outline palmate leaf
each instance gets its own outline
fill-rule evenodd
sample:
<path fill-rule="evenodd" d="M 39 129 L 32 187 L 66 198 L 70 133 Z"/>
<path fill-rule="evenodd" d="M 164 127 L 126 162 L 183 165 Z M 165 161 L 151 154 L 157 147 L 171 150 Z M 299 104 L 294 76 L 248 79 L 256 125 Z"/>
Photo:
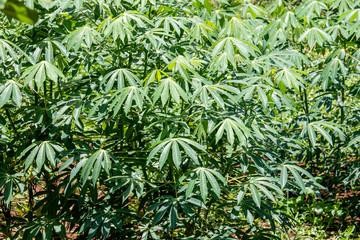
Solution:
<path fill-rule="evenodd" d="M 306 19 L 306 22 L 309 22 L 311 18 L 315 17 L 316 16 L 320 16 L 322 10 L 326 10 L 327 9 L 327 5 L 321 1 L 315 0 L 307 0 L 298 7 L 296 9 L 295 13 L 298 17 L 299 19 L 303 18 Z"/>
<path fill-rule="evenodd" d="M 220 186 L 216 178 L 220 180 L 224 186 L 227 184 L 226 179 L 218 172 L 212 169 L 205 168 L 201 167 L 187 172 L 181 177 L 178 180 L 175 186 L 175 188 L 177 187 L 187 179 L 189 183 L 181 187 L 178 192 L 179 194 L 185 191 L 185 195 L 185 199 L 191 203 L 199 207 L 206 209 L 206 205 L 204 203 L 207 197 L 209 188 L 213 194 L 214 192 L 216 198 L 220 199 L 220 193 L 221 191 Z M 194 196 L 198 196 L 196 192 L 200 189 L 200 195 L 206 198 L 202 201 L 194 199 Z M 185 213 L 190 217 L 190 219 L 194 220 L 193 217 L 194 213 L 190 214 Z M 188 213 L 192 212 L 190 207 L 187 205 Z M 190 180 L 188 178 L 190 174 Z M 183 199 L 184 195 L 181 195 Z"/>
<path fill-rule="evenodd" d="M 228 85 L 222 84 L 217 84 L 215 85 L 204 85 L 199 88 L 194 92 L 192 101 L 193 101 L 199 96 L 200 99 L 205 106 L 209 106 L 209 102 L 210 102 L 212 98 L 218 105 L 224 109 L 225 107 L 225 103 L 223 98 L 223 94 L 224 95 L 231 99 L 234 99 L 233 95 L 231 95 L 231 93 L 235 95 L 240 93 L 240 91 L 236 88 Z"/>
<path fill-rule="evenodd" d="M 131 212 L 124 209 L 119 208 L 115 210 L 111 210 L 111 207 L 106 204 L 90 211 L 86 212 L 82 217 L 82 224 L 79 229 L 79 233 L 85 234 L 83 233 L 88 229 L 87 240 L 93 239 L 95 235 L 96 236 L 106 239 L 110 234 L 112 227 L 118 230 L 122 230 L 122 221 L 121 215 L 131 216 Z"/>
<path fill-rule="evenodd" d="M 104 76 L 100 83 L 101 86 L 105 86 L 105 92 L 107 93 L 111 91 L 109 90 L 112 90 L 115 83 L 116 81 L 117 83 L 117 90 L 121 90 L 127 86 L 137 86 L 141 85 L 141 81 L 140 80 L 134 73 L 129 70 L 125 69 L 117 69 L 110 72 Z"/>
<path fill-rule="evenodd" d="M 221 191 L 220 186 L 216 178 L 220 180 L 225 186 L 226 184 L 226 179 L 218 172 L 212 169 L 204 168 L 205 167 L 201 167 L 193 170 L 196 173 L 200 180 L 199 183 L 200 192 L 203 202 L 206 202 L 206 200 L 208 196 L 208 190 L 210 189 L 215 195 L 219 200 Z"/>
<path fill-rule="evenodd" d="M 284 28 L 290 28 L 288 27 L 296 28 L 298 25 L 298 20 L 295 15 L 294 12 L 290 11 L 285 12 L 283 15 L 282 14 L 280 18 L 286 23 L 286 27 Z"/>
<path fill-rule="evenodd" d="M 191 42 L 195 41 L 197 42 L 210 41 L 211 39 L 212 32 L 214 31 L 213 27 L 216 27 L 209 21 L 200 21 L 200 19 L 191 19 L 192 23 L 193 21 L 192 27 L 190 31 L 189 37 Z"/>
<path fill-rule="evenodd" d="M 141 111 L 142 111 L 145 101 L 151 104 L 151 99 L 147 95 L 147 94 L 143 89 L 138 87 L 133 86 L 131 87 L 126 87 L 113 93 L 110 98 L 110 100 L 108 96 L 100 96 L 96 98 L 92 101 L 93 105 L 88 115 L 88 118 L 92 118 L 92 117 L 97 111 L 98 115 L 98 119 L 102 117 L 106 114 L 112 111 L 114 119 L 120 111 L 123 110 L 127 116 L 131 109 L 136 112 L 134 109 L 135 107 Z"/>
<path fill-rule="evenodd" d="M 279 166 L 280 170 L 281 170 L 280 177 L 281 188 L 283 189 L 287 184 L 288 180 L 288 170 L 289 170 L 296 182 L 304 194 L 305 192 L 306 194 L 305 184 L 303 179 L 300 175 L 299 172 L 303 174 L 308 177 L 308 178 L 314 182 L 315 182 L 315 180 L 311 174 L 303 168 L 298 166 L 297 166 L 295 162 L 291 162 L 284 164 L 281 166 Z"/>
<path fill-rule="evenodd" d="M 133 170 L 127 169 L 125 169 L 125 173 L 121 175 L 117 175 L 110 178 L 105 181 L 110 182 L 111 185 L 110 192 L 113 193 L 119 189 L 127 186 L 126 190 L 123 193 L 122 197 L 122 201 L 125 202 L 133 192 L 135 189 L 135 193 L 139 200 L 143 194 L 144 190 L 145 183 L 150 184 L 148 185 L 152 186 L 154 185 L 150 183 L 143 178 L 143 176 L 142 172 L 138 169 Z"/>
<path fill-rule="evenodd" d="M 334 25 L 329 27 L 326 29 L 324 30 L 332 37 L 333 41 L 337 41 L 336 40 L 341 37 L 348 38 L 349 38 L 349 34 L 348 29 L 346 29 L 343 25 L 337 24 L 339 25 Z"/>
<path fill-rule="evenodd" d="M 147 86 L 151 83 L 155 81 L 159 81 L 161 80 L 163 75 L 167 76 L 168 77 L 170 76 L 163 71 L 157 69 L 150 72 L 150 74 L 143 80 L 143 84 L 146 86 Z"/>
<path fill-rule="evenodd" d="M 330 35 L 324 31 L 318 28 L 314 27 L 310 29 L 309 29 L 302 34 L 299 38 L 298 41 L 300 42 L 306 39 L 307 37 L 307 41 L 310 48 L 317 44 L 321 46 L 327 41 L 332 43 L 332 39 Z"/>
<path fill-rule="evenodd" d="M 25 162 L 25 170 L 26 170 L 33 164 L 35 159 L 36 167 L 37 171 L 41 172 L 40 171 L 45 163 L 46 160 L 50 163 L 53 168 L 55 168 L 60 160 L 57 157 L 57 153 L 55 152 L 61 152 L 64 150 L 58 143 L 47 141 L 43 141 L 45 142 L 36 142 L 32 144 L 24 150 L 22 152 L 18 159 L 20 159 L 26 155 L 27 155 Z"/>
<path fill-rule="evenodd" d="M 335 80 L 339 75 L 345 78 L 347 74 L 347 69 L 343 61 L 343 60 L 340 59 L 339 56 L 335 56 L 335 57 L 329 60 L 323 70 L 322 75 L 321 73 L 322 81 L 322 87 L 324 91 L 327 90 L 331 83 L 331 82 Z"/>
<path fill-rule="evenodd" d="M 182 99 L 187 102 L 189 98 L 185 91 L 180 87 L 180 85 L 171 78 L 167 78 L 163 80 L 162 80 L 157 87 L 152 97 L 153 99 L 153 105 L 157 102 L 160 97 L 161 99 L 162 106 L 164 106 L 171 99 L 173 99 L 176 103 L 180 104 L 180 99 Z"/>
<path fill-rule="evenodd" d="M 224 27 L 219 34 L 219 37 L 233 37 L 239 39 L 244 39 L 251 42 L 252 40 L 252 36 L 256 34 L 255 33 L 252 26 L 247 21 L 243 20 L 238 16 L 234 16 L 236 17 L 233 17 L 226 23 Z"/>
<path fill-rule="evenodd" d="M 145 99 L 149 102 L 152 102 L 151 101 L 145 92 L 140 88 L 138 88 L 134 86 L 130 87 L 127 87 L 113 94 L 113 95 L 109 101 L 110 104 L 108 109 L 109 111 L 113 111 L 113 116 L 117 115 L 119 111 L 123 108 L 126 115 L 127 114 L 128 114 L 130 110 L 133 106 L 133 102 L 135 102 L 137 108 L 141 110 L 143 109 L 144 101 Z"/>
<path fill-rule="evenodd" d="M 253 5 L 252 3 L 248 2 L 247 1 L 244 5 L 242 10 L 243 18 L 250 17 L 251 17 L 255 18 L 259 16 L 264 15 L 266 14 L 261 6 Z"/>
<path fill-rule="evenodd" d="M 248 58 L 253 55 L 254 56 L 259 51 L 258 48 L 250 43 L 243 41 L 233 37 L 227 37 L 222 40 L 221 40 L 214 44 L 212 48 L 212 55 L 213 57 L 218 56 L 220 52 L 223 52 L 229 55 L 233 55 L 236 53 L 235 49 L 243 58 Z"/>
<path fill-rule="evenodd" d="M 287 68 L 289 69 L 296 65 L 293 64 L 299 61 L 292 61 L 294 60 L 289 61 L 289 58 L 295 58 L 299 57 L 299 53 L 295 51 L 273 51 L 268 54 L 264 55 L 262 55 L 254 61 L 258 61 L 260 66 L 265 69 L 269 71 L 275 68 Z"/>
<path fill-rule="evenodd" d="M 360 15 L 360 9 L 353 9 L 344 13 L 340 16 L 339 20 L 346 21 L 351 23 L 356 20 L 358 20 L 358 19 Z"/>
<path fill-rule="evenodd" d="M 78 99 L 72 99 L 65 101 L 60 101 L 54 104 L 50 107 L 52 124 L 54 124 L 51 132 L 58 131 L 60 128 L 62 131 L 61 137 L 65 142 L 69 138 L 71 134 L 72 126 L 75 125 L 78 130 L 83 131 L 84 129 L 84 124 L 81 118 L 83 112 L 84 102 Z"/>
<path fill-rule="evenodd" d="M 253 137 L 250 131 L 240 119 L 236 117 L 232 117 L 226 119 L 221 122 L 215 127 L 213 131 L 217 130 L 215 137 L 217 137 L 215 139 L 216 143 L 221 139 L 224 133 L 225 130 L 227 134 L 227 141 L 231 144 L 229 145 L 234 145 L 235 137 L 236 136 L 240 145 L 246 144 L 247 137 L 248 138 L 253 138 Z"/>
<path fill-rule="evenodd" d="M 75 30 L 67 36 L 64 40 L 67 44 L 67 50 L 70 50 L 73 46 L 75 51 L 78 51 L 83 44 L 86 48 L 91 48 L 92 44 L 93 44 L 94 38 L 101 40 L 101 37 L 99 33 L 94 29 L 88 26 L 84 26 Z"/>
<path fill-rule="evenodd" d="M 68 54 L 67 50 L 66 50 L 65 46 L 58 41 L 53 39 L 46 39 L 45 41 L 41 42 L 34 52 L 33 57 L 35 62 L 39 62 L 38 61 L 40 58 L 42 53 L 44 53 L 45 61 L 50 62 L 48 63 L 53 63 L 55 54 L 57 49 L 62 55 L 67 56 Z"/>
<path fill-rule="evenodd" d="M 305 88 L 304 87 L 304 82 L 301 75 L 298 73 L 305 74 L 307 73 L 299 71 L 293 69 L 283 68 L 282 70 L 278 71 L 276 75 L 275 76 L 276 83 L 278 84 L 281 91 L 284 95 L 286 88 L 293 88 L 297 91 L 299 91 L 299 87 Z"/>
<path fill-rule="evenodd" d="M 264 197 L 271 201 L 276 202 L 276 198 L 282 198 L 284 197 L 284 193 L 282 191 L 276 184 L 278 180 L 274 178 L 264 177 L 254 177 L 249 179 L 249 185 L 246 185 L 239 193 L 242 198 L 241 194 L 245 194 L 247 192 L 246 188 L 249 187 L 250 189 L 252 198 L 257 206 L 260 208 L 261 206 L 261 198 Z"/>
<path fill-rule="evenodd" d="M 331 0 L 329 6 L 330 4 L 330 9 L 334 9 L 338 10 L 340 14 L 344 14 L 343 13 L 351 10 L 354 9 L 356 4 L 354 0 Z"/>
<path fill-rule="evenodd" d="M 284 0 L 276 0 L 274 1 L 268 5 L 266 6 L 265 10 L 270 12 L 273 15 L 278 14 L 284 11 L 285 6 L 283 5 L 285 5 Z"/>
<path fill-rule="evenodd" d="M 76 160 L 81 159 L 71 171 L 69 181 L 71 182 L 75 177 L 82 168 L 80 175 L 80 180 L 83 187 L 88 179 L 91 173 L 91 179 L 93 184 L 95 184 L 99 177 L 101 171 L 103 168 L 108 175 L 111 168 L 111 159 L 116 160 L 116 157 L 112 153 L 108 151 L 103 149 L 99 149 L 92 154 L 85 154 L 77 155 L 71 158 L 64 163 L 62 165 L 59 169 L 58 172 L 65 170 L 69 166 Z"/>
<path fill-rule="evenodd" d="M 17 191 L 22 192 L 24 191 L 25 185 L 21 180 L 21 177 L 25 176 L 24 175 L 24 173 L 17 173 L 13 172 L 6 166 L 2 163 L 0 163 L 0 187 L 1 191 L 3 188 L 3 198 L 6 206 L 10 206 L 9 205 L 14 195 Z"/>
<path fill-rule="evenodd" d="M 152 25 L 152 22 L 144 15 L 143 14 L 136 11 L 129 11 L 122 13 L 119 18 L 121 18 L 124 23 L 131 26 L 134 25 L 140 28 L 146 28 L 147 25 L 146 24 Z"/>
<path fill-rule="evenodd" d="M 43 61 L 39 63 L 26 69 L 23 74 L 24 79 L 25 79 L 24 83 L 25 85 L 29 84 L 31 86 L 30 87 L 34 88 L 34 83 L 33 85 L 32 81 L 33 79 L 38 89 L 43 89 L 43 85 L 45 82 L 47 78 L 51 80 L 56 83 L 57 83 L 58 79 L 61 78 L 65 78 L 64 74 L 56 67 L 52 64 L 46 61 Z"/>
<path fill-rule="evenodd" d="M 228 70 L 229 62 L 235 71 L 237 69 L 237 65 L 238 63 L 242 63 L 246 60 L 240 56 L 242 55 L 236 55 L 237 57 L 237 59 L 234 58 L 234 55 L 230 54 L 226 52 L 222 52 L 224 53 L 220 53 L 217 57 L 215 57 L 211 63 L 210 67 L 210 71 L 215 72 L 220 70 L 224 72 Z"/>
<path fill-rule="evenodd" d="M 286 24 L 280 17 L 279 19 L 278 19 L 266 26 L 263 32 L 264 35 L 268 34 L 269 38 L 267 42 L 268 45 L 273 48 L 275 44 L 277 44 L 282 43 L 287 41 L 287 34 L 285 30 Z"/>
<path fill-rule="evenodd" d="M 19 107 L 20 107 L 22 99 L 22 94 L 20 89 L 22 88 L 22 85 L 19 83 L 13 80 L 7 80 L 4 85 L 0 85 L 0 108 L 6 104 L 10 99 Z"/>
<path fill-rule="evenodd" d="M 140 44 L 144 44 L 145 49 L 149 50 L 154 49 L 161 49 L 162 47 L 162 45 L 167 45 L 166 40 L 165 42 L 164 37 L 173 38 L 173 36 L 167 33 L 162 29 L 151 29 L 144 34 L 137 38 L 137 43 Z"/>
<path fill-rule="evenodd" d="M 333 139 L 331 135 L 324 129 L 324 127 L 328 128 L 335 132 L 339 134 L 342 139 L 344 139 L 345 135 L 337 124 L 322 121 L 318 121 L 316 122 L 312 122 L 306 125 L 306 126 L 302 131 L 300 135 L 302 138 L 305 134 L 307 134 L 309 138 L 312 145 L 313 146 L 317 145 L 316 144 L 317 140 L 316 130 L 328 141 L 330 145 L 333 145 Z"/>
<path fill-rule="evenodd" d="M 13 46 L 13 43 L 5 39 L 0 39 L 0 58 L 1 62 L 0 63 L 4 63 L 3 64 L 8 60 L 9 56 L 10 56 L 12 60 L 16 61 L 20 58 L 19 57 L 15 49 L 13 48 L 17 48 Z"/>
<path fill-rule="evenodd" d="M 100 26 L 100 31 L 103 32 L 105 37 L 108 38 L 106 37 L 112 36 L 113 40 L 115 41 L 119 38 L 123 43 L 128 42 L 130 42 L 133 38 L 133 27 L 124 23 L 122 18 L 117 18 L 113 19 L 110 17 L 105 20 L 104 20 Z"/>
<path fill-rule="evenodd" d="M 271 37 L 275 34 L 277 30 L 281 29 L 285 29 L 286 25 L 282 18 L 280 18 L 276 20 L 267 25 L 264 29 L 263 33 L 264 35 L 269 34 L 269 37 Z"/>
<path fill-rule="evenodd" d="M 123 13 L 122 13 L 117 17 L 113 19 L 110 17 L 103 21 L 100 27 L 100 31 L 104 33 L 105 37 L 113 36 L 112 37 L 115 42 L 118 38 L 124 43 L 130 42 L 134 37 L 134 31 L 138 28 L 146 28 L 147 25 L 152 25 L 152 23 L 147 17 L 136 11 L 128 11 Z"/>
<path fill-rule="evenodd" d="M 186 18 L 178 17 L 174 17 L 166 16 L 168 17 L 160 18 L 155 22 L 155 27 L 158 28 L 162 26 L 164 30 L 168 33 L 176 32 L 179 35 L 181 35 L 181 32 L 188 32 L 188 28 L 184 25 L 186 24 L 188 20 Z"/>
<path fill-rule="evenodd" d="M 174 138 L 157 143 L 153 149 L 150 153 L 148 157 L 149 162 L 153 158 L 158 154 L 161 149 L 162 151 L 159 158 L 159 167 L 161 170 L 166 163 L 171 149 L 171 158 L 173 163 L 178 170 L 180 166 L 183 162 L 182 154 L 180 149 L 181 147 L 186 154 L 196 165 L 200 165 L 197 154 L 194 150 L 193 147 L 202 151 L 206 153 L 204 147 L 194 141 L 188 139 L 182 138 Z"/>
<path fill-rule="evenodd" d="M 188 56 L 179 55 L 173 59 L 172 60 L 168 65 L 167 68 L 170 70 L 177 71 L 175 72 L 180 72 L 181 75 L 187 79 L 189 79 L 189 76 L 187 76 L 187 72 L 184 76 L 185 73 L 181 73 L 181 71 L 186 71 L 187 69 L 191 70 L 195 70 L 194 69 L 192 65 Z"/>
<path fill-rule="evenodd" d="M 180 74 L 182 77 L 182 78 L 188 80 L 186 81 L 190 81 L 190 77 L 188 73 L 188 71 L 189 71 L 194 74 L 197 75 L 197 72 L 194 70 L 198 67 L 201 67 L 201 62 L 191 59 L 187 56 L 179 55 L 171 61 L 168 65 L 168 69 L 173 71 L 175 74 L 175 72 Z"/>
<path fill-rule="evenodd" d="M 153 224 L 155 225 L 159 223 L 168 214 L 168 219 L 169 225 L 171 229 L 175 229 L 178 219 L 178 212 L 181 211 L 188 217 L 193 221 L 195 220 L 194 216 L 195 214 L 193 210 L 190 206 L 190 204 L 196 205 L 197 199 L 192 198 L 187 200 L 182 196 L 175 198 L 171 196 L 163 196 L 161 201 L 155 203 L 148 208 L 145 216 L 151 212 L 155 212 L 154 220 Z"/>

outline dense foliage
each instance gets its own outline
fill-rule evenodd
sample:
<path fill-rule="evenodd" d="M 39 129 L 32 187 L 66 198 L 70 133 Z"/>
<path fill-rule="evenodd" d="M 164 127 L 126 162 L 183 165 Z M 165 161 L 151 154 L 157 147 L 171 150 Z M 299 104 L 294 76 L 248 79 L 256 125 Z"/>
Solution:
<path fill-rule="evenodd" d="M 334 188 L 355 189 L 359 186 L 360 166 L 360 115 L 359 52 L 360 1 L 352 0 L 263 1 L 231 0 L 67 0 L 41 1 L 25 0 L 26 7 L 37 10 L 40 19 L 33 25 L 27 25 L 4 14 L 0 14 L 0 179 L 2 219 L 1 233 L 10 239 L 49 239 L 53 237 L 87 239 L 169 239 L 174 238 L 197 239 L 274 239 L 281 232 L 287 232 L 297 224 L 295 214 L 299 210 L 288 198 L 310 194 L 314 202 L 325 192 L 331 192 Z M 359 217 L 360 205 L 351 205 L 350 218 Z"/>

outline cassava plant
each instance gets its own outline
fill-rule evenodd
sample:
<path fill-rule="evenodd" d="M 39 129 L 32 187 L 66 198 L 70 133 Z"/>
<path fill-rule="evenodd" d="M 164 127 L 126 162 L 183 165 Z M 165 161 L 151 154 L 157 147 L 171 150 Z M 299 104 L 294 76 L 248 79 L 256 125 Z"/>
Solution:
<path fill-rule="evenodd" d="M 359 50 L 360 0 L 259 1 L 237 0 L 25 0 L 22 4 L 38 18 L 0 14 L 0 168 L 1 236 L 10 239 L 276 239 L 276 233 L 289 231 L 297 223 L 283 208 L 290 196 L 305 194 L 310 191 L 320 196 L 321 189 L 330 191 L 335 186 L 358 187 L 360 174 L 360 118 Z M 6 6 L 6 0 L 0 0 L 0 6 Z"/>

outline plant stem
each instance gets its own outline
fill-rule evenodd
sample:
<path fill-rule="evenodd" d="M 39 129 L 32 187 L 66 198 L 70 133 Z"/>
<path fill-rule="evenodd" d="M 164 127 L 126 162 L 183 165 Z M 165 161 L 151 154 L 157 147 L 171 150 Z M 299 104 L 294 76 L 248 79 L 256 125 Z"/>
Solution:
<path fill-rule="evenodd" d="M 144 66 L 143 79 L 145 79 L 147 74 L 148 60 L 148 53 L 146 49 L 145 52 L 145 56 L 144 63 L 145 61 Z"/>
<path fill-rule="evenodd" d="M 50 84 L 49 96 L 51 100 L 53 97 L 53 81 L 51 81 Z"/>
<path fill-rule="evenodd" d="M 341 95 L 341 100 L 344 104 L 345 105 L 345 76 L 343 76 L 342 80 L 343 80 L 341 92 L 342 96 Z M 345 116 L 345 109 L 344 111 L 345 106 L 340 106 L 342 107 L 340 108 L 341 112 L 341 124 L 343 124 Z M 346 54 L 346 40 L 344 40 L 344 50 Z M 344 63 L 345 61 L 345 56 L 344 58 Z"/>
<path fill-rule="evenodd" d="M 32 215 L 33 209 L 33 195 L 32 182 L 31 179 L 28 185 L 28 190 L 29 198 L 28 202 L 29 214 L 29 222 L 31 222 L 33 218 L 33 213 Z"/>
<path fill-rule="evenodd" d="M 9 109 L 5 109 L 7 118 L 9 119 L 10 124 L 13 129 L 14 132 L 17 136 L 17 130 L 15 125 L 11 117 Z"/>
<path fill-rule="evenodd" d="M 306 90 L 305 88 L 303 92 L 304 92 L 305 109 L 305 112 L 308 117 L 309 111 L 308 102 Z"/>

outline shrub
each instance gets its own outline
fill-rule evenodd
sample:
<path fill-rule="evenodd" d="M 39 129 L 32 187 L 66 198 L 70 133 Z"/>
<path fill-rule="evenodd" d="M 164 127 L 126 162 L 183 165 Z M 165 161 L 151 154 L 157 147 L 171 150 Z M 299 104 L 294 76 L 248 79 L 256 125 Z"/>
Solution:
<path fill-rule="evenodd" d="M 84 1 L 80 0 L 26 1 L 27 8 L 37 10 L 40 19 L 33 25 L 27 25 L 1 14 L 0 53 L 0 128 L 1 132 L 0 155 L 0 185 L 4 219 L 2 233 L 8 238 L 47 239 L 53 237 L 86 239 L 167 239 L 178 238 L 195 239 L 275 238 L 275 232 L 288 231 L 296 222 L 280 207 L 286 204 L 289 196 L 319 191 L 334 184 L 357 186 L 360 174 L 359 157 L 359 72 L 360 53 L 358 49 L 359 1 L 346 0 L 312 0 L 291 4 L 286 1 L 263 2 L 216 0 L 114 0 Z M 37 17 L 30 16 L 26 22 L 36 21 Z"/>

